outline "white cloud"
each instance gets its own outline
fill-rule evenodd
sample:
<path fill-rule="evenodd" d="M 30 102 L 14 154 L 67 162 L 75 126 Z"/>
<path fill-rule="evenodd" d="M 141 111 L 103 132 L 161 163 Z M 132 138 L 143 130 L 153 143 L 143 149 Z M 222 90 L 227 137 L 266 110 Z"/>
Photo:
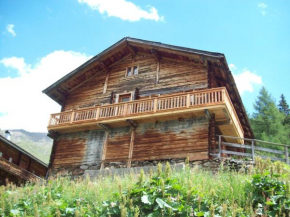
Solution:
<path fill-rule="evenodd" d="M 15 28 L 14 24 L 9 24 L 6 26 L 6 30 L 15 37 L 16 35 L 15 31 L 14 30 L 14 26 Z"/>
<path fill-rule="evenodd" d="M 262 85 L 262 77 L 257 75 L 249 70 L 247 69 L 243 69 L 241 73 L 233 73 L 234 78 L 238 89 L 240 94 L 243 95 L 244 92 L 253 92 L 255 86 L 258 85 L 258 86 Z"/>
<path fill-rule="evenodd" d="M 267 8 L 267 5 L 265 3 L 261 3 L 257 5 L 259 6 L 258 7 L 263 9 Z"/>
<path fill-rule="evenodd" d="M 79 3 L 84 3 L 88 5 L 94 10 L 98 10 L 100 14 L 104 14 L 106 13 L 110 18 L 111 16 L 120 18 L 123 20 L 134 21 L 138 21 L 143 18 L 144 19 L 146 19 L 158 21 L 164 21 L 164 17 L 159 15 L 157 10 L 156 8 L 151 6 L 146 6 L 148 7 L 148 11 L 142 9 L 138 6 L 129 1 L 123 0 L 78 0 Z"/>
<path fill-rule="evenodd" d="M 231 63 L 230 65 L 229 63 L 229 67 L 231 71 L 236 70 L 237 69 L 235 65 Z"/>
<path fill-rule="evenodd" d="M 40 59 L 38 63 L 32 66 L 26 63 L 23 58 L 14 57 L 2 59 L 0 62 L 8 68 L 12 68 L 18 71 L 19 76 L 14 78 L 8 77 L 0 78 L 0 97 L 1 101 L 0 106 L 0 129 L 23 129 L 35 132 L 45 132 L 49 118 L 49 114 L 60 111 L 60 106 L 41 91 L 50 85 L 74 69 L 89 59 L 90 57 L 85 54 L 69 51 L 55 51 Z"/>
<path fill-rule="evenodd" d="M 5 67 L 10 68 L 16 69 L 19 74 L 19 75 L 23 75 L 24 74 L 29 70 L 30 66 L 25 63 L 24 58 L 12 57 L 10 58 L 2 58 L 4 59 L 0 60 L 0 63 L 4 64 Z"/>
<path fill-rule="evenodd" d="M 267 13 L 265 9 L 269 6 L 264 3 L 260 3 L 259 5 L 258 3 L 258 8 L 259 8 L 262 15 L 265 16 Z"/>

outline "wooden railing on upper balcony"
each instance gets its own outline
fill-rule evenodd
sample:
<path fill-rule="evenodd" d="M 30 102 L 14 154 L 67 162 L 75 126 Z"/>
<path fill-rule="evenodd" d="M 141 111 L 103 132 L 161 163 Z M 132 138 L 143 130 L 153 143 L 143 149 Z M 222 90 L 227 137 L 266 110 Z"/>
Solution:
<path fill-rule="evenodd" d="M 200 90 L 186 93 L 182 93 L 167 95 L 151 98 L 120 103 L 92 107 L 52 114 L 50 119 L 48 128 L 55 126 L 78 123 L 103 120 L 124 117 L 129 117 L 139 115 L 154 113 L 160 113 L 175 110 L 185 110 L 190 108 L 210 106 L 219 104 L 223 104 L 225 105 L 240 136 L 243 136 L 243 131 L 237 115 L 229 96 L 225 88 L 221 87 L 222 88 L 216 88 L 204 90 Z"/>
<path fill-rule="evenodd" d="M 43 180 L 43 179 L 28 171 L 13 163 L 9 161 L 2 157 L 0 157 L 0 169 L 1 169 L 11 174 L 27 181 L 30 180 Z"/>

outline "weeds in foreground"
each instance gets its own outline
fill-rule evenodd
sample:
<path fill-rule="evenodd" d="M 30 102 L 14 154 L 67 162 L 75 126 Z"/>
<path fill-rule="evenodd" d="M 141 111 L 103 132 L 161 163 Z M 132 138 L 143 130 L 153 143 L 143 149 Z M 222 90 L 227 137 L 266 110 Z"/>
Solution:
<path fill-rule="evenodd" d="M 275 163 L 256 159 L 256 168 L 234 172 L 221 170 L 216 174 L 196 168 L 190 168 L 188 163 L 184 171 L 175 171 L 167 164 L 163 172 L 161 163 L 155 173 L 146 174 L 142 171 L 138 174 L 132 174 L 122 177 L 100 177 L 92 181 L 88 178 L 73 181 L 68 178 L 57 178 L 44 183 L 29 183 L 21 187 L 17 187 L 11 184 L 5 187 L 0 186 L 0 216 L 119 216 L 123 217 L 152 216 L 253 216 L 289 216 L 290 204 L 290 185 L 289 181 L 290 171 L 288 166 L 279 162 Z"/>

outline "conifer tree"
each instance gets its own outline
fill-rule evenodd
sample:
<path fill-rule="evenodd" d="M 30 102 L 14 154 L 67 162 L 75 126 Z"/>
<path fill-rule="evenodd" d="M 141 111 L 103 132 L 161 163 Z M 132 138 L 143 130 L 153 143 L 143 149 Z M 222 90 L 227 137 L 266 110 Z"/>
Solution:
<path fill-rule="evenodd" d="M 285 98 L 283 94 L 281 94 L 281 100 L 280 100 L 278 105 L 279 111 L 285 115 L 283 123 L 283 125 L 289 128 L 290 128 L 290 112 L 289 105 L 287 103 Z M 289 133 L 289 137 L 290 139 L 290 135 Z"/>
<path fill-rule="evenodd" d="M 289 109 L 289 105 L 287 103 L 285 98 L 283 94 L 281 94 L 281 100 L 280 100 L 278 105 L 279 111 L 285 114 L 285 116 L 289 115 L 290 110 Z"/>
<path fill-rule="evenodd" d="M 262 87 L 258 97 L 254 104 L 255 111 L 252 116 L 251 121 L 252 128 L 254 132 L 255 138 L 261 140 L 274 142 L 278 143 L 287 144 L 289 143 L 289 128 L 283 125 L 284 118 L 284 114 L 281 113 L 276 105 L 274 100 L 265 88 L 266 87 Z"/>

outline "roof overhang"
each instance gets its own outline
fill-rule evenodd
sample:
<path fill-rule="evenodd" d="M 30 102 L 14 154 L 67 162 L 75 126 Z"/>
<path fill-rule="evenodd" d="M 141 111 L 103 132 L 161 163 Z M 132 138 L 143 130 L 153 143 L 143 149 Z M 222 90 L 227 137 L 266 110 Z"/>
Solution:
<path fill-rule="evenodd" d="M 45 167 L 48 168 L 48 165 L 37 158 L 26 151 L 14 143 L 0 135 L 0 141 L 1 141 L 6 144 L 14 148 L 20 152 L 26 155 L 37 162 L 41 164 Z"/>

